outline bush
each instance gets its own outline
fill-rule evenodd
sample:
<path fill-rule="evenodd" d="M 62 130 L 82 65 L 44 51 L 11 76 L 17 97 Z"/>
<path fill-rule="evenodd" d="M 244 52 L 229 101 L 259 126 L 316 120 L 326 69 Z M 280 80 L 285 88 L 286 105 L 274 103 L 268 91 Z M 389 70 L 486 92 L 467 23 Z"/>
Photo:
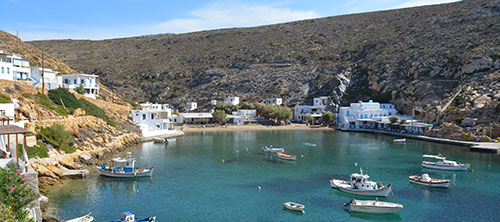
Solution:
<path fill-rule="evenodd" d="M 1 192 L 0 202 L 5 206 L 11 209 L 2 209 L 2 211 L 12 212 L 14 217 L 18 221 L 26 221 L 29 212 L 24 209 L 27 207 L 31 207 L 35 198 L 38 198 L 38 196 L 27 183 L 28 179 L 20 174 L 20 170 L 15 168 L 14 165 L 10 165 L 7 169 L 0 169 L 0 194 Z M 4 216 L 2 212 L 0 218 Z"/>
<path fill-rule="evenodd" d="M 393 116 L 389 117 L 389 119 L 392 124 L 396 123 L 399 119 L 399 117 L 397 116 Z"/>
<path fill-rule="evenodd" d="M 220 110 L 218 110 L 213 113 L 214 122 L 215 121 L 221 124 L 225 122 L 227 118 L 227 116 L 225 112 L 226 111 Z"/>
<path fill-rule="evenodd" d="M 116 125 L 112 120 L 111 118 L 107 116 L 105 112 L 100 108 L 92 103 L 82 98 L 77 101 L 80 102 L 82 109 L 87 113 L 85 114 L 91 115 L 104 120 L 107 124 L 111 126 L 116 127 Z"/>
<path fill-rule="evenodd" d="M 400 120 L 400 124 L 405 124 L 407 122 L 406 118 L 404 118 Z"/>
<path fill-rule="evenodd" d="M 56 88 L 58 89 L 50 90 L 48 92 L 48 96 L 51 101 L 58 105 L 64 105 L 71 113 L 78 108 L 81 108 L 81 104 L 76 98 L 76 97 L 67 90 L 63 88 Z"/>
<path fill-rule="evenodd" d="M 56 112 L 60 115 L 67 115 L 71 114 L 69 113 L 61 106 L 57 105 L 46 96 L 47 95 L 41 94 L 33 94 L 25 93 L 21 95 L 26 98 L 33 99 L 37 104 L 41 105 L 45 108 L 50 110 L 54 110 Z"/>
<path fill-rule="evenodd" d="M 498 103 L 495 107 L 495 113 L 500 114 L 500 103 Z"/>
<path fill-rule="evenodd" d="M 66 153 L 72 153 L 76 151 L 76 149 L 72 147 L 71 146 L 73 138 L 71 133 L 65 130 L 63 126 L 59 124 L 55 124 L 50 127 L 42 128 L 37 128 L 37 132 L 38 130 L 40 132 L 36 134 L 37 139 L 40 139 L 58 149 L 62 150 Z"/>
<path fill-rule="evenodd" d="M 461 126 L 464 119 L 464 117 L 459 117 L 455 119 L 455 123 L 460 126 L 460 124 Z"/>
<path fill-rule="evenodd" d="M 0 93 L 0 103 L 12 103 L 12 101 L 10 97 Z"/>
<path fill-rule="evenodd" d="M 77 93 L 83 95 L 85 92 L 85 90 L 81 84 L 80 86 L 76 87 L 75 90 Z"/>
<path fill-rule="evenodd" d="M 29 158 L 36 157 L 36 156 L 42 158 L 49 157 L 48 153 L 48 149 L 46 145 L 42 143 L 38 142 L 37 143 L 35 146 L 29 147 L 28 145 L 27 150 L 28 156 Z"/>
<path fill-rule="evenodd" d="M 335 121 L 336 117 L 336 115 L 330 112 L 324 112 L 322 116 L 323 122 L 328 123 L 333 123 L 331 122 Z"/>

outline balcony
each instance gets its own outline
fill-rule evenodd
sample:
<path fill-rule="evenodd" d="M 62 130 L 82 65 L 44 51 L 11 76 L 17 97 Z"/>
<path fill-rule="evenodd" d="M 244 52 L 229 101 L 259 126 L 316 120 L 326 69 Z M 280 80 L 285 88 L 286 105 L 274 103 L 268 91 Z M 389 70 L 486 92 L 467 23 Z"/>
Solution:
<path fill-rule="evenodd" d="M 97 88 L 98 90 L 99 86 L 98 84 L 90 84 L 86 83 L 82 85 L 84 86 L 82 87 L 87 88 Z"/>

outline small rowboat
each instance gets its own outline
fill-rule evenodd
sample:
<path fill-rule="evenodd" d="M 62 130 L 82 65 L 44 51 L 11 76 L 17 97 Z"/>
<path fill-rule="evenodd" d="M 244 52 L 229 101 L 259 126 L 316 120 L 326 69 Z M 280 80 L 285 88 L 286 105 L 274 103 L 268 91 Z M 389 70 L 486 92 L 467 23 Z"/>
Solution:
<path fill-rule="evenodd" d="M 450 184 L 450 180 L 440 179 L 435 179 L 431 178 L 428 174 L 424 174 L 421 176 L 417 176 L 415 175 L 409 176 L 409 181 L 412 183 L 421 185 L 426 186 L 433 187 L 437 187 L 448 188 Z"/>
<path fill-rule="evenodd" d="M 285 208 L 293 211 L 299 211 L 303 213 L 304 214 L 305 214 L 304 207 L 305 209 L 305 205 L 293 202 L 286 202 L 283 204 Z"/>
<path fill-rule="evenodd" d="M 90 213 L 86 215 L 81 217 L 76 218 L 66 221 L 67 222 L 90 222 L 94 221 L 94 220 L 93 216 L 89 215 L 92 213 Z"/>
<path fill-rule="evenodd" d="M 262 147 L 262 151 L 268 153 L 284 152 L 284 149 L 282 148 L 273 148 L 271 145 L 270 147 L 264 146 L 266 147 Z"/>
<path fill-rule="evenodd" d="M 278 157 L 278 158 L 286 160 L 291 160 L 295 161 L 296 159 L 296 155 L 287 154 L 282 152 L 276 152 L 276 153 Z"/>
<path fill-rule="evenodd" d="M 350 210 L 355 212 L 372 213 L 396 213 L 400 211 L 403 207 L 403 205 L 395 203 L 378 201 L 378 199 L 374 201 L 372 200 L 358 200 L 352 199 L 351 201 L 344 204 L 344 206 L 350 207 Z"/>
<path fill-rule="evenodd" d="M 406 138 L 401 138 L 403 139 L 394 139 L 393 141 L 396 143 L 405 143 L 406 142 Z"/>

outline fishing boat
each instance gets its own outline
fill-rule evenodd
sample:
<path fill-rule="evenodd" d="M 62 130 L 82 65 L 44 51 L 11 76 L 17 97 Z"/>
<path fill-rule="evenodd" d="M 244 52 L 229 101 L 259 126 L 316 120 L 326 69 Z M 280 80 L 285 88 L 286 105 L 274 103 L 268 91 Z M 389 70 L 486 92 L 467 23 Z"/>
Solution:
<path fill-rule="evenodd" d="M 90 215 L 91 213 L 88 214 L 81 217 L 76 218 L 69 220 L 65 221 L 68 222 L 90 222 L 94 221 L 94 220 L 93 216 Z"/>
<path fill-rule="evenodd" d="M 398 143 L 405 143 L 406 142 L 406 138 L 402 138 L 400 139 L 394 139 L 393 142 Z"/>
<path fill-rule="evenodd" d="M 287 154 L 282 152 L 276 152 L 276 153 L 278 157 L 278 158 L 286 160 L 291 160 L 295 161 L 296 159 L 296 155 Z"/>
<path fill-rule="evenodd" d="M 450 180 L 442 179 L 435 179 L 431 178 L 428 174 L 422 174 L 422 176 L 418 176 L 416 175 L 409 176 L 409 181 L 412 183 L 421 185 L 426 186 L 433 187 L 437 187 L 448 188 L 450 184 Z"/>
<path fill-rule="evenodd" d="M 144 177 L 148 177 L 152 176 L 153 170 L 154 168 L 152 167 L 148 169 L 142 169 L 136 168 L 135 163 L 135 157 L 134 159 L 129 151 L 127 158 L 113 158 L 112 161 L 111 166 L 107 166 L 107 163 L 97 165 L 96 163 L 96 168 L 99 175 L 103 176 L 119 178 L 129 178 Z"/>
<path fill-rule="evenodd" d="M 293 202 L 286 202 L 283 204 L 285 208 L 293 211 L 298 211 L 303 213 L 304 214 L 305 214 L 304 207 L 305 209 L 305 205 Z"/>
<path fill-rule="evenodd" d="M 282 148 L 278 148 L 272 147 L 272 144 L 270 147 L 264 146 L 266 147 L 262 147 L 262 151 L 268 153 L 284 152 L 284 149 Z"/>
<path fill-rule="evenodd" d="M 351 175 L 350 182 L 342 180 L 335 179 L 332 177 L 330 177 L 330 184 L 332 188 L 340 190 L 347 193 L 365 196 L 377 196 L 386 197 L 392 192 L 391 187 L 391 183 L 386 185 L 378 184 L 375 182 L 368 180 L 369 176 L 363 173 L 362 169 L 360 169 L 360 173 L 355 173 Z"/>
<path fill-rule="evenodd" d="M 470 164 L 468 163 L 463 163 L 463 164 L 456 161 L 446 160 L 446 158 L 441 154 L 437 154 L 439 155 L 423 155 L 423 158 L 429 158 L 437 160 L 434 162 L 427 161 L 423 160 L 421 165 L 426 168 L 436 169 L 443 170 L 462 171 L 466 171 L 470 168 Z"/>
<path fill-rule="evenodd" d="M 155 215 L 152 217 L 135 217 L 135 214 L 131 211 L 125 211 L 127 212 L 123 212 L 120 219 L 119 220 L 115 220 L 112 222 L 156 222 L 156 215 Z"/>
<path fill-rule="evenodd" d="M 344 204 L 344 206 L 349 207 L 351 211 L 355 212 L 372 213 L 396 213 L 400 211 L 403 207 L 403 205 L 395 203 L 379 201 L 378 200 L 358 200 L 352 199 L 351 201 Z"/>

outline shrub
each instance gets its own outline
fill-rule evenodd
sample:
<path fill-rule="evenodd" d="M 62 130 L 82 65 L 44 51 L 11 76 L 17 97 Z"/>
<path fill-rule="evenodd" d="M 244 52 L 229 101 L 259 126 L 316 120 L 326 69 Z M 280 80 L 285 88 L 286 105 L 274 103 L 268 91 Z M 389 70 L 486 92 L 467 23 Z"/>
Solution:
<path fill-rule="evenodd" d="M 464 117 L 459 117 L 455 119 L 455 123 L 460 126 L 460 124 L 461 126 L 464 119 Z"/>
<path fill-rule="evenodd" d="M 322 116 L 323 122 L 327 123 L 331 123 L 336 119 L 336 115 L 330 112 L 324 112 Z"/>
<path fill-rule="evenodd" d="M 67 115 L 71 114 L 69 113 L 61 106 L 57 105 L 46 96 L 47 95 L 41 94 L 33 94 L 25 93 L 21 95 L 26 98 L 33 99 L 37 104 L 41 105 L 45 108 L 50 110 L 54 110 L 56 112 L 60 115 Z"/>
<path fill-rule="evenodd" d="M 498 103 L 495 107 L 495 113 L 500 114 L 500 103 Z"/>
<path fill-rule="evenodd" d="M 80 102 L 82 109 L 89 115 L 95 116 L 95 117 L 103 119 L 107 124 L 111 126 L 116 127 L 116 125 L 112 120 L 111 118 L 106 115 L 105 111 L 100 108 L 94 104 L 88 101 L 83 98 L 79 99 L 78 102 Z"/>
<path fill-rule="evenodd" d="M 72 147 L 71 146 L 71 145 L 73 138 L 71 133 L 65 130 L 63 126 L 59 124 L 55 124 L 50 127 L 42 128 L 38 128 L 39 133 L 36 134 L 37 139 L 40 139 L 58 149 L 62 150 L 67 153 L 71 153 L 75 151 L 76 151 L 76 149 Z"/>
<path fill-rule="evenodd" d="M 20 174 L 20 170 L 15 168 L 14 165 L 10 165 L 7 169 L 0 169 L 0 193 L 2 194 L 0 200 L 1 203 L 8 208 L 6 211 L 12 211 L 14 218 L 18 221 L 26 221 L 29 212 L 24 209 L 27 207 L 31 207 L 33 199 L 38 198 L 38 196 L 27 183 L 28 179 Z M 0 217 L 6 216 L 2 214 Z"/>
<path fill-rule="evenodd" d="M 399 119 L 399 117 L 397 116 L 393 116 L 389 117 L 389 119 L 392 124 L 396 123 Z"/>
<path fill-rule="evenodd" d="M 85 90 L 81 84 L 80 86 L 76 87 L 75 90 L 76 92 L 83 95 L 85 92 Z"/>
<path fill-rule="evenodd" d="M 0 103 L 12 103 L 12 101 L 10 97 L 0 93 Z"/>
<path fill-rule="evenodd" d="M 404 124 L 408 121 L 404 118 L 400 120 L 400 124 Z"/>
<path fill-rule="evenodd" d="M 76 97 L 67 90 L 63 88 L 56 88 L 58 89 L 50 90 L 48 91 L 48 95 L 49 99 L 53 101 L 55 104 L 60 105 L 64 105 L 72 113 L 75 109 L 80 108 L 81 108 L 81 104 L 76 98 Z"/>
<path fill-rule="evenodd" d="M 457 111 L 460 109 L 454 106 L 450 106 L 448 109 L 448 111 L 453 112 L 453 111 Z"/>
<path fill-rule="evenodd" d="M 227 118 L 227 116 L 224 110 L 216 110 L 213 114 L 214 121 L 221 123 L 221 124 L 225 122 Z"/>
<path fill-rule="evenodd" d="M 42 143 L 38 142 L 37 143 L 35 146 L 27 147 L 27 151 L 28 155 L 29 158 L 36 157 L 36 156 L 42 158 L 49 157 L 48 153 L 48 149 L 46 145 Z"/>

